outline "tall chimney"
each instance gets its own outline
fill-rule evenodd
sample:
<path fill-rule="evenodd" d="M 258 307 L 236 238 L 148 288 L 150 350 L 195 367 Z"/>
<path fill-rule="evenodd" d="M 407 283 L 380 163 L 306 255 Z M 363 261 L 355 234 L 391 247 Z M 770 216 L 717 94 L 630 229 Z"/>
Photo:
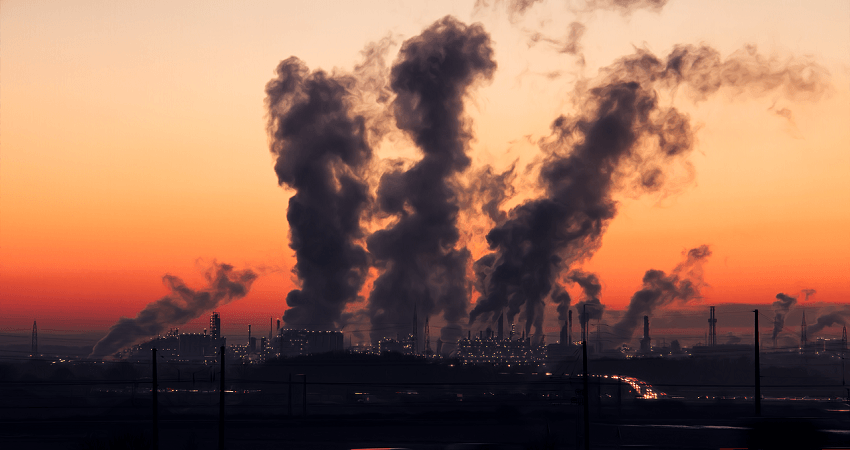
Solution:
<path fill-rule="evenodd" d="M 716 346 L 716 323 L 717 321 L 715 317 L 715 307 L 711 305 L 710 310 L 710 318 L 708 319 L 709 327 L 709 333 L 708 337 L 707 342 L 709 346 Z"/>
<path fill-rule="evenodd" d="M 35 319 L 34 321 L 32 331 L 32 337 L 31 350 L 32 356 L 34 356 L 38 354 L 37 330 L 37 325 Z"/>
<path fill-rule="evenodd" d="M 498 324 L 497 339 L 501 342 L 504 338 L 504 315 L 505 314 L 501 313 L 498 319 Z"/>
<path fill-rule="evenodd" d="M 219 312 L 213 311 L 210 317 L 210 336 L 215 339 L 221 338 L 221 322 Z"/>
<path fill-rule="evenodd" d="M 426 355 L 430 355 L 431 351 L 430 346 L 430 339 L 429 320 L 429 316 L 426 315 L 425 324 L 425 349 L 424 351 Z"/>
<path fill-rule="evenodd" d="M 569 322 L 568 331 L 568 339 L 567 343 L 572 346 L 572 335 L 573 325 L 572 312 L 571 308 L 568 312 L 568 324 Z"/>
<path fill-rule="evenodd" d="M 806 335 L 807 328 L 805 318 L 805 311 L 803 311 L 801 329 L 801 347 L 804 351 L 807 344 L 807 333 Z"/>
<path fill-rule="evenodd" d="M 644 335 L 643 340 L 642 338 L 640 342 L 641 348 L 641 353 L 649 353 L 651 350 L 651 341 L 649 333 L 649 320 L 648 316 L 644 316 Z"/>
<path fill-rule="evenodd" d="M 412 342 L 412 346 L 413 354 L 418 354 L 418 331 L 417 310 L 417 306 L 418 305 L 414 304 L 413 319 Z"/>

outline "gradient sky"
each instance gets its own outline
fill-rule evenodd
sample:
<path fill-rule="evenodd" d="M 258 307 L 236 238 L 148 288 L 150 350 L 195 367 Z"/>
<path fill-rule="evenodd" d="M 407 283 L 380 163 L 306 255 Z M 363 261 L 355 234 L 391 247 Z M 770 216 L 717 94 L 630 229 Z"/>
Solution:
<path fill-rule="evenodd" d="M 473 166 L 492 164 L 502 169 L 518 157 L 523 165 L 540 153 L 524 136 L 545 137 L 554 118 L 571 110 L 569 94 L 577 77 L 594 77 L 598 69 L 641 47 L 663 56 L 676 44 L 709 43 L 725 56 L 750 43 L 779 60 L 804 56 L 829 70 L 831 90 L 818 100 L 788 99 L 780 95 L 746 96 L 719 95 L 697 104 L 683 100 L 680 105 L 699 125 L 697 149 L 691 156 L 696 175 L 666 198 L 618 196 L 621 204 L 598 253 L 584 268 L 598 273 L 603 283 L 603 304 L 623 309 L 648 268 L 671 270 L 688 248 L 708 243 L 714 253 L 705 267 L 706 291 L 700 305 L 730 302 L 771 303 L 776 293 L 815 289 L 817 301 L 845 303 L 850 300 L 850 1 L 722 1 L 672 0 L 660 11 L 637 11 L 630 15 L 605 10 L 577 15 L 558 1 L 537 3 L 523 17 L 508 15 L 505 1 L 476 9 L 473 1 L 143 2 L 11 0 L 0 7 L 0 330 L 25 330 L 35 318 L 42 328 L 60 330 L 104 330 L 121 316 L 133 316 L 148 303 L 168 293 L 160 280 L 167 272 L 201 288 L 201 272 L 214 260 L 263 272 L 247 297 L 221 309 L 226 325 L 241 329 L 248 323 L 264 324 L 285 311 L 284 296 L 294 285 L 285 213 L 290 192 L 278 187 L 265 129 L 264 88 L 278 62 L 294 54 L 314 69 L 350 71 L 366 44 L 391 35 L 399 44 L 446 14 L 482 23 L 493 38 L 498 69 L 492 83 L 478 90 L 467 106 L 477 140 L 472 146 Z M 530 46 L 529 35 L 536 31 L 561 39 L 574 19 L 588 26 L 583 42 L 586 67 L 542 42 Z M 475 257 L 484 251 L 483 230 L 467 229 Z M 387 143 L 378 154 L 416 156 L 415 150 Z M 792 120 L 775 113 L 783 108 L 792 111 Z"/>

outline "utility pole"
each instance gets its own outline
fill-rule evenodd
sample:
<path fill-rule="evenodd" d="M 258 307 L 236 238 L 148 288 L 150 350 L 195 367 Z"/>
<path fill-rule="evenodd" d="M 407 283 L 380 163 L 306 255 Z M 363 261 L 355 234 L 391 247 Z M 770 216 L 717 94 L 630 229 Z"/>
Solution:
<path fill-rule="evenodd" d="M 759 341 L 758 314 L 758 309 L 754 310 L 755 322 L 754 347 L 755 365 L 755 416 L 761 416 L 761 388 L 760 384 Z"/>
<path fill-rule="evenodd" d="M 158 450 L 158 388 L 157 365 L 157 349 L 152 347 L 152 402 L 153 424 L 153 449 Z"/>
<path fill-rule="evenodd" d="M 225 447 L 224 442 L 224 425 L 225 403 L 225 346 L 220 346 L 220 384 L 219 427 L 219 450 L 224 450 Z"/>
<path fill-rule="evenodd" d="M 589 382 L 587 354 L 587 336 L 589 333 L 585 332 L 582 344 L 583 352 L 583 404 L 584 426 L 584 444 L 585 450 L 590 450 L 590 444 L 589 399 Z M 586 309 L 586 305 L 585 303 L 583 314 L 585 318 L 585 324 L 588 324 Z"/>
<path fill-rule="evenodd" d="M 307 415 L 307 375 L 303 373 L 303 393 L 302 397 L 303 407 L 303 418 L 306 419 Z"/>

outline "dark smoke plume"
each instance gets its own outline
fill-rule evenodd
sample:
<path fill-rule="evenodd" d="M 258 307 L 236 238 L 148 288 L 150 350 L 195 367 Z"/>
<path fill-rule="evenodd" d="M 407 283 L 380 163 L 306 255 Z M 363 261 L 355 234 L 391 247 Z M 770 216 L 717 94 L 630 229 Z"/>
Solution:
<path fill-rule="evenodd" d="M 231 265 L 214 263 L 212 267 L 204 274 L 209 286 L 201 290 L 194 290 L 185 285 L 180 278 L 170 275 L 164 275 L 163 282 L 172 293 L 154 302 L 149 304 L 134 318 L 121 317 L 116 324 L 112 326 L 106 336 L 96 343 L 89 358 L 101 358 L 109 356 L 124 348 L 160 334 L 169 327 L 183 324 L 232 301 L 246 296 L 257 276 L 252 270 L 234 271 Z"/>
<path fill-rule="evenodd" d="M 850 310 L 846 306 L 844 309 L 823 314 L 817 318 L 816 324 L 807 327 L 807 334 L 810 336 L 815 337 L 816 334 L 821 332 L 824 328 L 833 326 L 834 325 L 841 325 L 846 326 L 849 318 L 850 318 Z"/>
<path fill-rule="evenodd" d="M 612 194 L 628 185 L 638 194 L 660 192 L 670 186 L 668 169 L 673 163 L 683 161 L 693 148 L 694 137 L 689 117 L 674 108 L 659 105 L 659 92 L 681 89 L 685 95 L 701 100 L 723 88 L 731 93 L 759 95 L 779 91 L 790 98 L 815 98 L 826 90 L 825 70 L 808 61 L 789 60 L 782 63 L 763 57 L 751 47 L 722 60 L 717 51 L 707 46 L 677 46 L 665 60 L 642 49 L 602 70 L 597 81 L 577 86 L 574 99 L 579 112 L 573 117 L 561 116 L 552 123 L 552 136 L 541 143 L 545 154 L 539 179 L 544 195 L 514 208 L 505 222 L 493 228 L 486 237 L 492 252 L 476 265 L 480 297 L 470 315 L 470 320 L 493 321 L 501 310 L 517 311 L 520 305 L 533 314 L 544 311 L 539 306 L 550 293 L 554 280 L 576 263 L 590 258 L 600 246 L 602 236 L 617 210 Z M 541 323 L 539 318 L 526 314 L 532 323 Z"/>
<path fill-rule="evenodd" d="M 568 320 L 568 311 L 570 310 L 571 302 L 571 298 L 569 294 L 561 285 L 556 283 L 552 288 L 551 299 L 556 306 L 556 310 L 558 314 L 558 321 L 561 322 Z"/>
<path fill-rule="evenodd" d="M 775 340 L 777 336 L 782 330 L 784 327 L 785 318 L 790 309 L 797 301 L 796 297 L 789 296 L 782 293 L 776 295 L 777 300 L 773 304 L 776 311 L 775 312 L 774 326 L 772 338 Z"/>
<path fill-rule="evenodd" d="M 469 89 L 479 82 L 490 79 L 496 68 L 489 36 L 479 24 L 467 26 L 451 17 L 445 17 L 403 44 L 397 61 L 391 71 L 391 88 L 396 94 L 392 109 L 398 127 L 409 135 L 423 154 L 423 158 L 405 172 L 399 169 L 384 174 L 379 183 L 377 203 L 383 213 L 398 218 L 392 226 L 374 233 L 367 240 L 369 250 L 382 272 L 375 282 L 368 302 L 375 340 L 389 329 L 408 330 L 415 304 L 422 317 L 440 313 L 450 325 L 465 318 L 468 305 L 468 283 L 465 276 L 470 251 L 458 247 L 459 186 L 456 176 L 469 166 L 470 160 L 466 153 L 472 133 L 463 115 L 464 100 Z"/>
<path fill-rule="evenodd" d="M 371 156 L 371 149 L 367 142 L 366 118 L 351 113 L 352 102 L 349 93 L 356 83 L 352 77 L 329 75 L 322 71 L 311 72 L 299 59 L 292 57 L 281 62 L 276 70 L 277 76 L 267 84 L 266 89 L 271 152 L 277 157 L 275 168 L 279 183 L 296 190 L 289 202 L 287 217 L 290 228 L 290 246 L 295 251 L 297 262 L 293 270 L 300 280 L 300 288 L 289 292 L 285 300 L 289 307 L 282 316 L 287 325 L 304 329 L 327 330 L 337 329 L 344 324 L 342 316 L 346 304 L 356 301 L 369 267 L 367 252 L 355 241 L 363 237 L 360 218 L 369 203 L 369 192 L 362 173 Z"/>
<path fill-rule="evenodd" d="M 640 325 L 642 316 L 652 314 L 653 310 L 676 301 L 684 302 L 701 298 L 700 290 L 705 284 L 702 278 L 702 263 L 712 254 L 707 245 L 703 245 L 687 251 L 685 261 L 676 266 L 669 275 L 660 270 L 650 269 L 644 275 L 642 288 L 633 295 L 627 310 L 618 323 L 613 326 L 614 337 L 619 341 L 628 342 L 631 338 L 635 329 Z"/>
<path fill-rule="evenodd" d="M 811 296 L 815 294 L 816 294 L 817 291 L 814 289 L 804 289 L 800 292 L 805 296 L 804 300 L 808 301 L 810 297 Z"/>

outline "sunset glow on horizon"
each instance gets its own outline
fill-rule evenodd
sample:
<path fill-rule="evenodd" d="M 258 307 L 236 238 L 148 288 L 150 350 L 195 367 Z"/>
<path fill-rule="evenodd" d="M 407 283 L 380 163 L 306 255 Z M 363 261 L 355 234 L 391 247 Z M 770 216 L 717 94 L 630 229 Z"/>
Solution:
<path fill-rule="evenodd" d="M 574 86 L 600 81 L 599 70 L 642 48 L 663 59 L 678 45 L 710 45 L 726 58 L 752 44 L 777 67 L 798 60 L 823 68 L 827 88 L 817 93 L 755 92 L 725 88 L 708 98 L 693 100 L 685 88 L 663 92 L 657 102 L 688 114 L 695 131 L 694 149 L 674 170 L 664 189 L 644 195 L 626 185 L 614 190 L 618 208 L 595 255 L 573 267 L 597 274 L 602 284 L 601 302 L 610 310 L 625 309 L 649 268 L 670 272 L 690 249 L 707 244 L 712 253 L 703 266 L 706 286 L 694 306 L 749 302 L 769 308 L 778 292 L 799 296 L 803 289 L 816 289 L 813 301 L 850 305 L 850 3 L 841 0 L 806 3 L 671 1 L 660 10 L 574 12 L 554 1 L 538 2 L 522 14 L 508 14 L 507 2 L 433 2 L 404 4 L 378 0 L 371 2 L 269 2 L 198 4 L 187 2 L 4 2 L 1 9 L 0 159 L 0 329 L 25 331 L 35 319 L 49 327 L 70 331 L 105 330 L 121 317 L 133 317 L 147 304 L 169 294 L 161 278 L 170 273 L 194 289 L 205 288 L 203 273 L 216 261 L 259 274 L 248 295 L 218 309 L 231 328 L 254 322 L 263 335 L 269 317 L 282 318 L 288 292 L 298 287 L 286 209 L 294 189 L 278 186 L 267 128 L 266 87 L 280 61 L 296 55 L 312 70 L 349 74 L 362 59 L 361 50 L 388 35 L 393 41 L 385 64 L 394 65 L 402 43 L 448 14 L 467 24 L 480 23 L 492 40 L 497 67 L 491 80 L 471 87 L 463 107 L 474 136 L 467 151 L 472 162 L 459 181 L 470 190 L 485 164 L 500 172 L 516 162 L 515 197 L 501 204 L 506 211 L 541 192 L 536 180 L 544 159 L 539 144 L 551 140 L 552 124 L 559 115 L 578 114 Z M 408 166 L 422 157 L 409 136 L 395 128 L 373 145 L 369 179 L 373 195 L 392 158 L 402 158 Z M 460 213 L 461 246 L 471 251 L 469 266 L 488 251 L 485 237 L 492 224 L 480 210 Z M 585 25 L 580 57 L 556 48 L 574 20 Z M 557 318 L 553 304 L 546 304 L 546 330 L 552 329 Z M 581 297 L 579 286 L 564 284 L 575 304 Z M 381 219 L 377 214 L 363 225 L 372 232 Z M 202 328 L 208 314 L 185 326 Z M 379 270 L 373 269 L 365 284 L 371 287 Z M 820 76 L 807 68 L 804 82 Z M 366 298 L 345 310 L 364 308 Z"/>

